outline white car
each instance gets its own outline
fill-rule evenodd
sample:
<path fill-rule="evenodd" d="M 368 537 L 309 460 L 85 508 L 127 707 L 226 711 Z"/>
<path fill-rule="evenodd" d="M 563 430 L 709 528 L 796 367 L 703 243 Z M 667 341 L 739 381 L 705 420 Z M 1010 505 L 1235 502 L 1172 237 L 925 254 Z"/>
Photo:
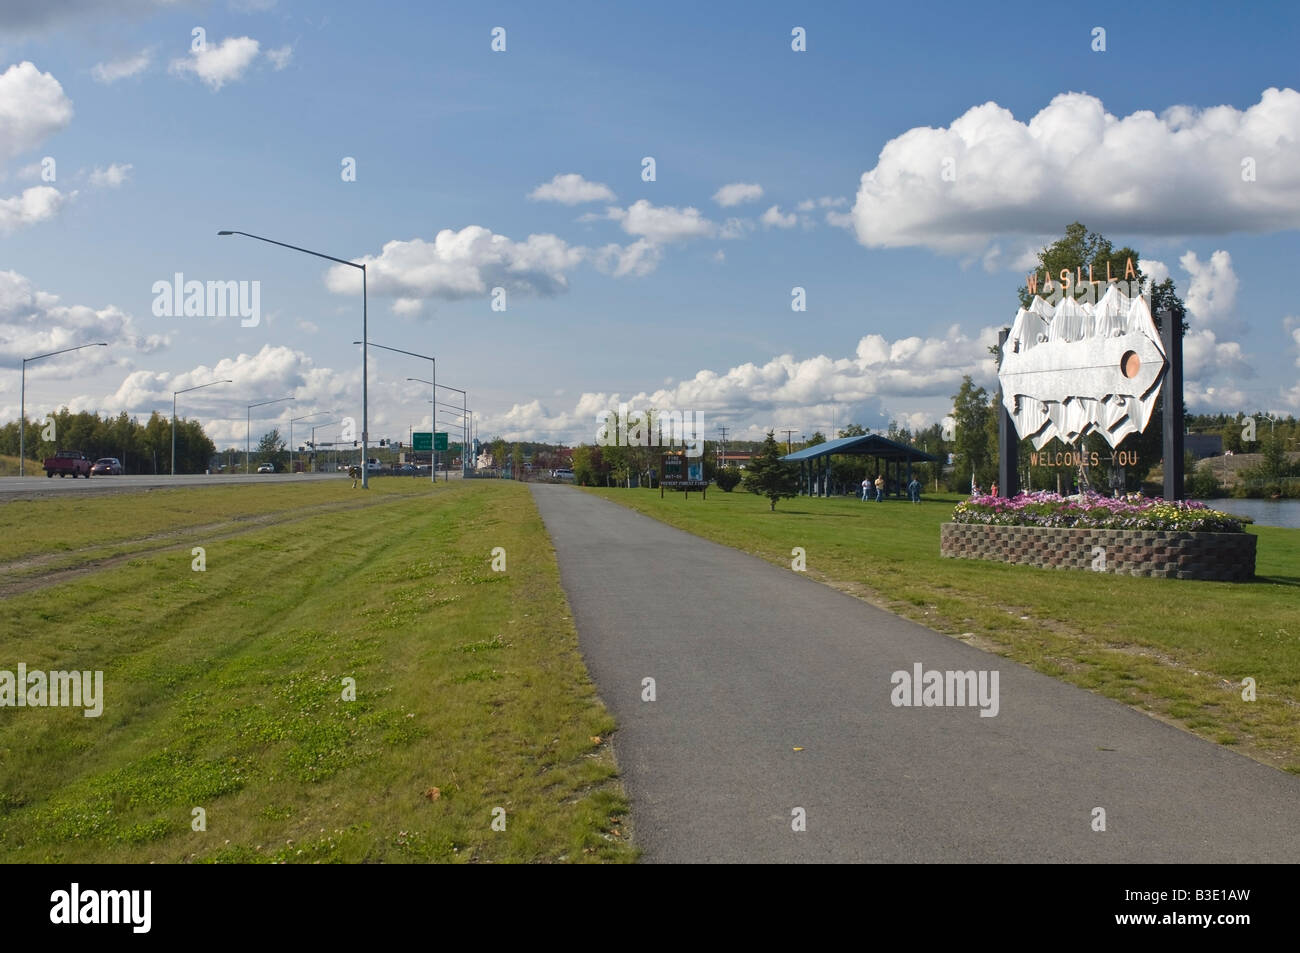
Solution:
<path fill-rule="evenodd" d="M 274 473 L 274 466 L 269 463 L 264 463 L 259 465 L 257 471 L 259 474 L 264 473 Z"/>
<path fill-rule="evenodd" d="M 574 472 L 572 469 L 566 468 L 559 468 L 552 472 L 553 477 L 560 480 L 571 480 L 575 479 Z"/>

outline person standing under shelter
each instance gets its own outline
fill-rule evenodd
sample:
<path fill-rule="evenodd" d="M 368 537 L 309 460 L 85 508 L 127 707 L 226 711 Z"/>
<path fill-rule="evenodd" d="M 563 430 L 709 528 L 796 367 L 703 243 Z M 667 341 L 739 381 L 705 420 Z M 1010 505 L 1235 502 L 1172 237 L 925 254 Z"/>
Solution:
<path fill-rule="evenodd" d="M 883 497 L 885 485 L 885 480 L 882 474 L 878 474 L 874 482 L 876 493 L 876 502 L 880 502 L 883 501 Z"/>
<path fill-rule="evenodd" d="M 912 503 L 920 503 L 921 483 L 914 477 L 908 485 L 909 498 Z"/>
<path fill-rule="evenodd" d="M 871 481 L 865 474 L 861 484 L 861 500 L 864 502 L 868 501 L 871 487 Z"/>

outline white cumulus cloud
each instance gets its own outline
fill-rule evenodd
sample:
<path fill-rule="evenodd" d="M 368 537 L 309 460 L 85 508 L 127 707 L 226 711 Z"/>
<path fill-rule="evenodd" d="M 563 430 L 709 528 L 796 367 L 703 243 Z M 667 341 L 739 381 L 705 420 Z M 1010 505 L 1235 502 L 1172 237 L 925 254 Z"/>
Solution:
<path fill-rule="evenodd" d="M 764 193 L 763 187 L 755 183 L 732 183 L 723 186 L 717 190 L 712 197 L 717 204 L 724 207 L 730 207 L 747 202 L 759 200 Z"/>
<path fill-rule="evenodd" d="M 553 179 L 536 187 L 527 197 L 532 200 L 556 202 L 567 205 L 573 205 L 596 201 L 612 201 L 616 198 L 615 194 L 607 185 L 586 180 L 582 175 L 576 173 L 556 174 Z"/>
<path fill-rule="evenodd" d="M 1199 323 L 1207 325 L 1220 325 L 1235 316 L 1236 296 L 1239 284 L 1233 268 L 1230 254 L 1225 250 L 1215 250 L 1207 261 L 1202 262 L 1194 252 L 1188 251 L 1179 260 L 1180 265 L 1187 271 L 1191 279 L 1184 298 L 1188 311 L 1196 317 Z"/>
<path fill-rule="evenodd" d="M 1173 106 L 1159 115 L 1146 109 L 1121 118 L 1106 112 L 1100 99 L 1084 93 L 1061 93 L 1026 123 L 993 101 L 973 107 L 945 128 L 916 127 L 885 143 L 875 166 L 863 174 L 852 213 L 858 241 L 869 247 L 923 246 L 951 254 L 978 254 L 994 237 L 1007 235 L 1050 236 L 1085 209 L 1090 227 L 1138 235 L 1216 234 L 1234 231 L 1268 232 L 1300 226 L 1300 91 L 1270 88 L 1250 108 Z M 1255 174 L 1246 176 L 1247 159 Z"/>
<path fill-rule="evenodd" d="M 147 69 L 152 61 L 152 50 L 146 49 L 139 53 L 122 59 L 96 64 L 91 70 L 92 79 L 102 84 L 110 84 L 136 75 Z"/>
<path fill-rule="evenodd" d="M 244 36 L 226 38 L 218 45 L 208 44 L 200 51 L 191 50 L 188 57 L 173 59 L 168 70 L 176 75 L 194 74 L 215 92 L 227 83 L 240 79 L 256 59 L 260 46 L 257 40 Z"/>
<path fill-rule="evenodd" d="M 597 250 L 593 258 L 593 264 L 601 271 L 617 277 L 633 276 L 642 277 L 654 271 L 662 259 L 662 251 L 660 247 L 645 239 L 640 239 L 625 246 L 611 243 Z"/>
<path fill-rule="evenodd" d="M 27 277 L 12 271 L 0 271 L 0 366 L 20 367 L 22 357 L 102 341 L 110 342 L 110 348 L 89 348 L 68 358 L 72 366 L 96 366 L 121 356 L 123 347 L 139 353 L 150 353 L 165 347 L 169 341 L 164 335 L 142 335 L 131 316 L 111 304 L 98 309 L 82 305 L 63 305 L 58 296 L 37 290 Z M 54 370 L 45 371 L 46 361 L 33 366 L 28 374 L 67 375 L 69 363 L 54 361 Z"/>
<path fill-rule="evenodd" d="M 552 295 L 568 290 L 567 272 L 578 265 L 587 253 L 584 248 L 571 246 L 553 234 L 535 234 L 520 242 L 473 224 L 458 231 L 443 229 L 431 243 L 420 239 L 387 242 L 379 255 L 356 259 L 366 264 L 370 292 L 399 298 L 456 300 L 486 294 L 497 285 L 521 293 Z M 334 293 L 360 293 L 361 283 L 356 269 L 338 264 L 327 272 L 326 285 Z"/>
<path fill-rule="evenodd" d="M 634 203 L 626 209 L 610 208 L 606 217 L 619 222 L 626 233 L 643 237 L 652 243 L 661 244 L 711 236 L 715 231 L 715 224 L 707 219 L 694 207 L 678 208 L 670 206 L 655 206 L 647 200 L 642 199 Z"/>
<path fill-rule="evenodd" d="M 7 198 L 0 199 L 0 234 L 7 234 L 23 227 L 39 223 L 55 216 L 63 205 L 71 198 L 75 196 L 75 192 L 66 194 L 51 186 L 37 186 L 26 189 L 18 195 Z"/>
<path fill-rule="evenodd" d="M 940 337 L 912 336 L 889 340 L 875 333 L 859 339 L 853 356 L 834 358 L 823 354 L 800 360 L 787 353 L 760 364 L 747 363 L 719 372 L 705 368 L 689 379 L 633 394 L 583 392 L 571 410 L 551 410 L 538 400 L 515 405 L 502 416 L 486 415 L 483 429 L 510 439 L 553 439 L 561 432 L 569 439 L 594 442 L 596 416 L 624 401 L 640 410 L 650 408 L 703 412 L 710 434 L 719 421 L 727 421 L 737 439 L 761 438 L 766 428 L 791 421 L 805 421 L 810 433 L 819 426 L 829 429 L 834 407 L 841 422 L 872 413 L 915 424 L 927 424 L 941 418 L 951 408 L 951 398 L 967 374 L 981 384 L 992 385 L 994 370 L 986 348 L 996 342 L 997 330 L 990 325 L 971 337 L 954 324 Z M 930 412 L 916 408 L 929 404 Z"/>
<path fill-rule="evenodd" d="M 73 115 L 72 103 L 65 94 L 60 83 L 49 72 L 41 73 L 33 63 L 26 61 L 9 67 L 0 77 L 0 158 L 11 158 L 36 147 L 45 140 L 68 125 Z"/>
<path fill-rule="evenodd" d="M 1234 341 L 1220 341 L 1214 331 L 1207 328 L 1189 328 L 1183 339 L 1184 372 L 1189 379 L 1208 381 L 1220 375 L 1233 379 L 1254 376 L 1254 371 L 1248 363 L 1239 343 Z"/>
<path fill-rule="evenodd" d="M 1160 284 L 1171 276 L 1168 266 L 1162 261 L 1154 259 L 1142 259 L 1141 264 L 1142 270 L 1151 284 Z M 1036 255 L 1034 261 L 1027 266 L 1025 270 L 1032 270 L 1039 266 Z"/>
<path fill-rule="evenodd" d="M 782 214 L 778 205 L 773 205 L 763 213 L 759 220 L 767 227 L 790 228 L 796 226 L 799 217 L 794 213 Z"/>

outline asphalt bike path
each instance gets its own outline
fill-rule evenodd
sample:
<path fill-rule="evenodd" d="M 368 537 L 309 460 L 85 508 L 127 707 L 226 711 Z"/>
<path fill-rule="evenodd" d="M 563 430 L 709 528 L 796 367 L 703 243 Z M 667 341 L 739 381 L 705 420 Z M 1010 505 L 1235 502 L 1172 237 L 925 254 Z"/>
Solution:
<path fill-rule="evenodd" d="M 649 862 L 983 862 L 1248 863 L 1300 861 L 1300 779 L 1188 734 L 1111 700 L 1084 691 L 906 620 L 790 571 L 681 531 L 572 487 L 534 484 L 531 490 L 552 539 L 586 662 L 601 696 L 619 721 L 613 742 L 632 804 L 635 839 Z M 894 705 L 893 700 L 926 701 L 921 687 L 902 686 L 893 673 L 912 673 L 984 672 L 985 696 L 958 697 L 963 678 L 948 679 L 928 696 L 952 705 Z M 991 695 L 997 672 L 996 715 Z"/>

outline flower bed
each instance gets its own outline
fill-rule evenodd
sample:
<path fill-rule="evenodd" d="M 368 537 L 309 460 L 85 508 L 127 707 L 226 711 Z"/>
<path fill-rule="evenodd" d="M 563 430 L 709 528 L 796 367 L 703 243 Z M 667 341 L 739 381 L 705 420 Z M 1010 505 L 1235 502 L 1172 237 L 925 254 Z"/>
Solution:
<path fill-rule="evenodd" d="M 1117 499 L 1092 496 L 1065 499 L 1053 493 L 1029 493 L 1010 500 L 980 495 L 956 506 L 952 521 L 941 527 L 941 556 L 982 559 L 1044 567 L 1078 569 L 1127 575 L 1229 581 L 1253 579 L 1258 536 L 1245 532 L 1244 521 L 1196 503 L 1172 502 L 1135 496 Z"/>
<path fill-rule="evenodd" d="M 1187 532 L 1244 533 L 1248 520 L 1213 510 L 1198 502 L 1171 501 L 1134 494 L 1117 498 L 1086 494 L 1076 497 L 1063 497 L 1051 491 L 1024 492 L 1011 500 L 982 494 L 957 505 L 953 514 L 953 523 L 1068 528 L 1155 530 Z"/>

